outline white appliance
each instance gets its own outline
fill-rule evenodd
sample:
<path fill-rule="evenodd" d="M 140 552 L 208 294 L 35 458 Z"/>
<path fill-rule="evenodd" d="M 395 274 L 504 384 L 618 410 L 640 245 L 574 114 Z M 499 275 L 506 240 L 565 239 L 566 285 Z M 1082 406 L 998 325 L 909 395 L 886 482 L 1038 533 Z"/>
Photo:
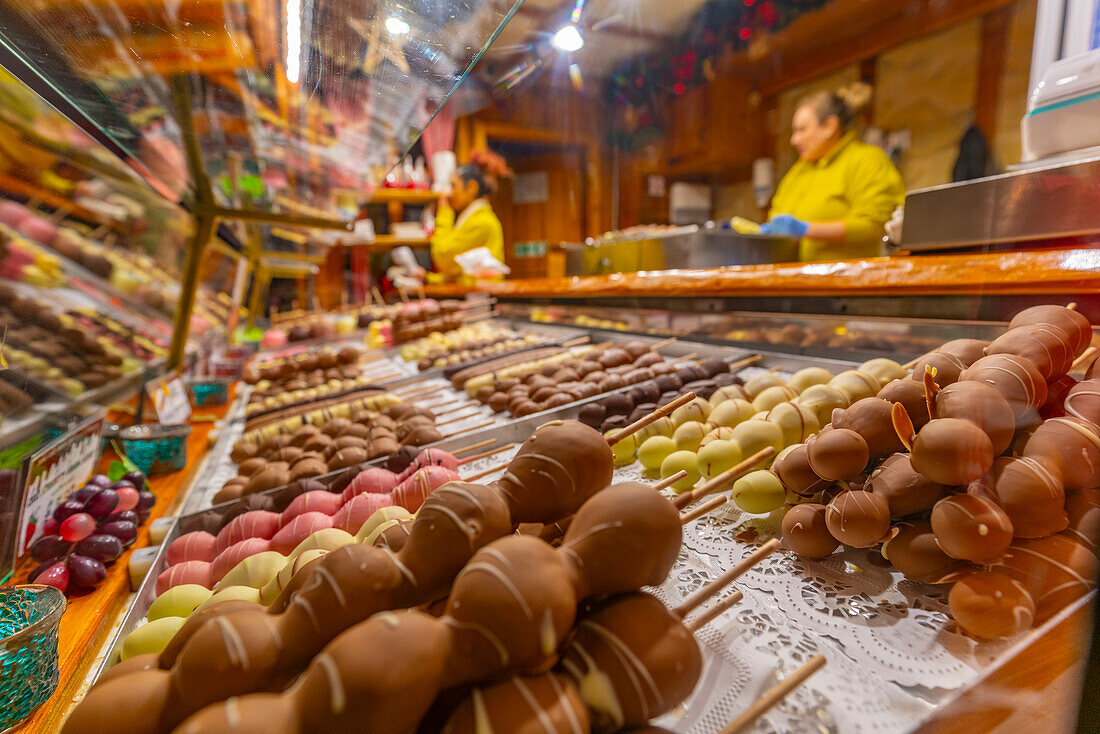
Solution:
<path fill-rule="evenodd" d="M 1022 121 L 1023 159 L 1025 163 L 1055 158 L 1062 160 L 1074 158 L 1073 152 L 1100 147 L 1100 0 L 1041 0 L 1038 5 L 1028 110 Z"/>
<path fill-rule="evenodd" d="M 670 211 L 670 223 L 677 225 L 702 224 L 710 218 L 713 203 L 711 186 L 706 185 L 677 182 L 672 184 L 669 191 Z"/>

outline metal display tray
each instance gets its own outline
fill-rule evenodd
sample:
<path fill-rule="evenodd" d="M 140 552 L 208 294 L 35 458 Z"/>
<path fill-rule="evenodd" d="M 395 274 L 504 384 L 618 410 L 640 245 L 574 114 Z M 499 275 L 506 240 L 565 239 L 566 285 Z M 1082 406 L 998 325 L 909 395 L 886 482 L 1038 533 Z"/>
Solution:
<path fill-rule="evenodd" d="M 229 457 L 233 443 L 240 435 L 224 429 L 215 446 L 208 454 L 175 522 L 168 531 L 130 607 L 109 644 L 109 652 L 96 672 L 93 681 L 117 659 L 122 640 L 142 623 L 155 597 L 156 579 L 167 566 L 167 549 L 174 539 L 196 528 L 197 517 L 210 511 L 228 513 L 233 502 L 213 506 L 195 500 L 210 496 L 209 487 L 201 486 L 217 479 Z M 823 366 L 836 372 L 853 369 L 854 363 L 831 360 L 810 360 L 791 354 L 754 352 L 689 341 L 676 341 L 660 350 L 671 358 L 693 353 L 702 358 L 715 357 L 736 360 L 754 353 L 761 353 L 761 361 L 737 372 L 747 379 L 754 374 L 773 369 L 783 376 L 810 366 Z M 497 414 L 494 426 L 477 431 L 476 440 L 494 439 L 500 445 L 525 441 L 540 426 L 550 420 L 575 419 L 583 406 L 613 394 L 630 390 L 629 385 L 615 391 L 583 399 L 574 403 L 520 418 L 506 418 Z M 507 461 L 511 452 L 504 452 L 469 465 L 463 472 L 469 475 Z M 472 436 L 463 434 L 432 443 L 431 447 L 449 450 L 469 445 Z M 227 422 L 227 430 L 241 411 L 246 392 L 242 391 L 238 404 L 233 406 Z M 618 332 L 603 332 L 595 330 L 594 335 L 607 340 L 626 341 Z M 331 482 L 344 472 L 333 472 L 318 479 L 323 482 Z M 662 340 L 652 337 L 631 337 L 654 343 Z M 275 494 L 286 487 L 277 487 L 262 494 Z M 382 465 L 386 459 L 376 459 L 371 465 Z M 481 406 L 489 416 L 495 415 L 485 406 Z"/>
<path fill-rule="evenodd" d="M 714 731 L 753 698 L 775 682 L 776 666 L 786 675 L 812 654 L 823 653 L 830 663 L 764 719 L 754 731 L 930 731 L 958 705 L 982 706 L 982 696 L 1042 646 L 1069 634 L 1086 614 L 1095 592 L 1075 602 L 1043 625 L 1006 642 L 974 643 L 958 636 L 946 614 L 928 612 L 943 608 L 943 589 L 902 580 L 896 572 L 866 566 L 862 551 L 845 550 L 822 562 L 803 560 L 782 551 L 772 557 L 776 562 L 748 573 L 736 583 L 747 599 L 696 633 L 704 657 L 703 678 L 685 704 L 656 722 L 671 730 L 698 733 Z M 649 590 L 672 607 L 735 564 L 751 547 L 757 529 L 775 531 L 775 522 L 723 508 L 685 527 L 685 546 L 664 584 Z M 95 679 L 116 659 L 123 638 L 142 623 L 155 597 L 155 579 L 166 566 L 167 548 L 174 539 L 197 527 L 198 513 L 179 517 L 170 529 L 113 640 Z M 959 665 L 949 671 L 954 685 L 943 685 L 944 670 L 930 671 L 940 685 L 906 686 L 878 678 L 877 670 L 860 668 L 860 655 L 881 655 L 893 652 L 905 665 L 919 665 L 922 655 L 946 668 L 943 657 L 981 661 L 974 667 Z M 546 421 L 576 418 L 584 402 L 507 422 L 479 433 L 477 437 L 517 446 Z M 809 594 L 827 594 L 826 602 L 840 612 L 827 615 L 831 633 L 802 627 L 802 619 L 788 613 L 793 601 Z M 913 626 L 921 637 L 907 650 L 890 650 L 890 624 L 899 624 L 911 613 L 930 617 L 924 626 Z M 855 730 L 842 724 L 848 703 L 887 690 L 888 699 L 872 704 L 877 714 Z M 1072 691 L 1078 669 L 1071 660 L 1028 683 L 1042 689 L 1056 679 Z M 466 473 L 503 465 L 514 453 L 514 449 L 467 465 Z M 636 466 L 615 469 L 614 481 L 649 481 Z M 904 604 L 884 605 L 879 599 L 885 584 L 904 593 Z M 885 636 L 881 650 L 867 652 L 858 645 L 868 634 Z M 716 552 L 700 553 L 692 547 L 699 538 L 721 539 Z M 464 442 L 460 437 L 437 443 L 440 448 L 455 448 Z M 785 364 L 785 372 L 807 366 L 801 361 Z M 838 576 L 853 579 L 848 587 L 835 583 Z M 775 593 L 777 582 L 787 593 Z M 905 703 L 903 711 L 889 709 Z M 979 704 L 967 703 L 977 695 Z"/>

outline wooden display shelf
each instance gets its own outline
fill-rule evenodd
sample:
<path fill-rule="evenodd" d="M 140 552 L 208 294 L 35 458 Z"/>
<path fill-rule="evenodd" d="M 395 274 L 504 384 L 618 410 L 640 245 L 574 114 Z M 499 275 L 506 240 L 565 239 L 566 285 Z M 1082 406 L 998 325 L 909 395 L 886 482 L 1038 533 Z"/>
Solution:
<path fill-rule="evenodd" d="M 84 683 L 119 616 L 126 611 L 131 595 L 128 564 L 133 549 L 149 546 L 149 528 L 153 520 L 176 513 L 194 478 L 210 445 L 208 437 L 215 424 L 211 422 L 194 422 L 187 443 L 187 468 L 176 473 L 150 478 L 150 486 L 157 498 L 148 521 L 139 527 L 136 542 L 108 567 L 104 581 L 91 592 L 69 598 L 67 608 L 60 622 L 58 639 L 59 681 L 57 691 L 24 723 L 22 732 L 55 732 L 60 730 L 63 720 L 82 695 Z M 223 418 L 235 399 L 235 384 L 230 391 L 230 399 L 227 405 L 197 408 L 196 415 L 212 415 L 219 419 Z M 26 574 L 36 565 L 29 557 L 17 570 L 7 585 L 26 583 Z M 118 456 L 109 447 L 96 470 L 103 473 Z M 109 419 L 117 421 L 127 419 L 125 415 L 112 413 Z"/>
<path fill-rule="evenodd" d="M 875 258 L 846 261 L 724 267 L 715 269 L 653 271 L 596 276 L 479 282 L 476 286 L 442 285 L 425 287 L 426 294 L 435 297 L 459 297 L 472 292 L 485 292 L 498 297 L 554 297 L 587 298 L 596 297 L 801 296 L 952 295 L 1100 294 L 1100 249 L 1080 248 Z"/>
<path fill-rule="evenodd" d="M 14 195 L 38 200 L 55 209 L 64 211 L 69 215 L 89 222 L 106 226 L 120 232 L 125 232 L 126 228 L 107 216 L 76 204 L 65 197 L 40 187 L 34 184 L 6 173 L 0 172 L 0 190 Z"/>
<path fill-rule="evenodd" d="M 430 239 L 425 237 L 419 238 L 403 238 L 387 234 L 375 235 L 375 242 L 366 246 L 373 251 L 386 251 L 394 249 L 401 246 L 407 246 L 414 249 L 425 249 L 430 247 Z"/>
<path fill-rule="evenodd" d="M 435 191 L 419 189 L 406 189 L 380 188 L 371 193 L 368 204 L 387 204 L 395 202 L 407 205 L 425 205 L 438 201 L 441 195 Z"/>

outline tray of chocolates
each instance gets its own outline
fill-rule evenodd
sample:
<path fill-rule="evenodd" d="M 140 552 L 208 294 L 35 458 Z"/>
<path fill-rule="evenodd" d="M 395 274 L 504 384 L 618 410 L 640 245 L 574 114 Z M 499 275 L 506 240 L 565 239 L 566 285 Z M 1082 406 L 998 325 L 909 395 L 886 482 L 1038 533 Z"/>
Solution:
<path fill-rule="evenodd" d="M 689 390 L 606 434 L 577 420 L 589 402 L 576 403 L 477 432 L 494 453 L 463 465 L 447 440 L 391 465 L 367 467 L 344 482 L 271 499 L 269 508 L 182 517 L 158 555 L 116 648 L 123 661 L 103 674 L 67 723 L 64 732 L 121 731 L 476 731 L 488 721 L 495 730 L 602 731 L 741 731 L 758 717 L 757 731 L 909 731 L 1080 612 L 1094 595 L 1100 401 L 1086 350 L 1092 331 L 1066 308 L 1045 307 L 1020 313 L 1003 336 L 984 344 L 948 343 L 906 367 L 884 358 L 857 365 L 794 365 L 772 372 L 764 359 L 706 397 Z M 141 690 L 141 707 L 122 705 Z"/>

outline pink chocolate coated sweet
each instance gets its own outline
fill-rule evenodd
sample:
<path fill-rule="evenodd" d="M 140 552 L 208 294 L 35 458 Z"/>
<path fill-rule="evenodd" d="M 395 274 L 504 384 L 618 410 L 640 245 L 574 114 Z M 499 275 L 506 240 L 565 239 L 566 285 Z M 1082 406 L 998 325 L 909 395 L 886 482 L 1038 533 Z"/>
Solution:
<path fill-rule="evenodd" d="M 166 569 L 158 576 L 155 587 L 155 591 L 158 596 L 173 587 L 186 584 L 198 584 L 209 589 L 213 585 L 210 576 L 210 564 L 203 561 L 187 561 Z"/>
<path fill-rule="evenodd" d="M 381 508 L 394 505 L 392 494 L 378 494 L 366 493 L 358 496 L 348 502 L 332 516 L 333 526 L 350 533 L 355 534 L 372 514 Z"/>
<path fill-rule="evenodd" d="M 320 530 L 333 527 L 333 517 L 319 512 L 311 512 L 299 516 L 276 533 L 270 542 L 270 549 L 282 554 L 287 555 L 305 539 L 314 533 Z"/>
<path fill-rule="evenodd" d="M 216 552 L 220 553 L 229 547 L 247 538 L 256 538 L 271 539 L 279 528 L 280 514 L 264 510 L 255 510 L 241 514 L 235 518 L 218 533 L 217 537 Z"/>
<path fill-rule="evenodd" d="M 418 471 L 393 490 L 393 504 L 404 507 L 411 512 L 416 512 L 431 493 L 448 482 L 457 481 L 461 479 L 455 471 L 439 466 L 428 466 Z"/>
<path fill-rule="evenodd" d="M 217 554 L 215 549 L 216 545 L 216 539 L 214 535 L 204 531 L 198 531 L 184 534 L 178 537 L 169 545 L 166 556 L 168 566 L 173 566 L 177 564 L 189 561 L 202 561 L 211 562 Z"/>
<path fill-rule="evenodd" d="M 287 508 L 281 513 L 279 527 L 284 527 L 301 515 L 310 512 L 318 512 L 331 516 L 341 507 L 344 502 L 342 495 L 333 493 L 323 490 L 316 490 L 304 493 L 295 498 Z"/>
<path fill-rule="evenodd" d="M 244 559 L 269 550 L 272 541 L 260 538 L 248 538 L 235 544 L 218 554 L 210 565 L 210 581 L 215 584 Z"/>
<path fill-rule="evenodd" d="M 398 483 L 397 475 L 383 468 L 377 467 L 371 467 L 359 473 L 352 481 L 342 494 L 342 498 L 345 503 L 364 493 L 382 494 L 391 492 Z"/>
<path fill-rule="evenodd" d="M 427 448 L 418 455 L 413 461 L 397 478 L 399 485 L 421 469 L 431 466 L 443 467 L 452 471 L 457 471 L 460 461 L 452 454 L 444 450 L 436 448 Z"/>

